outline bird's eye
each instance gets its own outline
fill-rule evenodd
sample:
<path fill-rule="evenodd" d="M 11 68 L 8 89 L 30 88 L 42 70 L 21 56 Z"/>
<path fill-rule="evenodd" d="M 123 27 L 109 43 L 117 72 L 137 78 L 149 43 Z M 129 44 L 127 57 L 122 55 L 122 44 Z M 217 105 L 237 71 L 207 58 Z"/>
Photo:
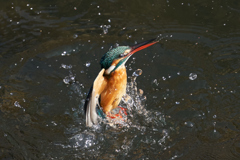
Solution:
<path fill-rule="evenodd" d="M 124 54 L 120 54 L 119 57 L 124 57 Z"/>

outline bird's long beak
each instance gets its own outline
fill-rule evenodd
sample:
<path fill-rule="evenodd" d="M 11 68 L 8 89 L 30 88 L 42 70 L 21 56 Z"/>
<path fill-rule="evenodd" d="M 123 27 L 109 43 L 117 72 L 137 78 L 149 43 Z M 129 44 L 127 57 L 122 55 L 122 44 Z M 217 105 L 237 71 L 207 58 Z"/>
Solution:
<path fill-rule="evenodd" d="M 131 50 L 128 54 L 127 56 L 129 56 L 135 53 L 136 52 L 146 48 L 158 42 L 159 41 L 155 38 L 156 39 L 153 39 L 140 43 L 133 46 L 131 46 Z"/>

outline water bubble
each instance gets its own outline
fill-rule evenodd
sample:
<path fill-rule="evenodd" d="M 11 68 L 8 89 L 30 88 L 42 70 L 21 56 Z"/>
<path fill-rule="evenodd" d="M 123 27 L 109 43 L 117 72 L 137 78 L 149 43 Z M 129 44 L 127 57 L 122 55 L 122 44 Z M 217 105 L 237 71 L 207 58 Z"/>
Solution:
<path fill-rule="evenodd" d="M 179 104 L 181 103 L 177 101 L 174 103 Z"/>
<path fill-rule="evenodd" d="M 162 79 L 165 81 L 166 79 L 163 75 Z"/>
<path fill-rule="evenodd" d="M 100 11 L 98 14 L 99 15 L 101 15 Z"/>
<path fill-rule="evenodd" d="M 180 75 L 180 72 L 177 72 L 177 75 Z"/>
<path fill-rule="evenodd" d="M 30 8 L 30 10 L 33 10 L 33 8 Z"/>
<path fill-rule="evenodd" d="M 77 7 L 74 7 L 74 10 L 77 10 Z"/>
<path fill-rule="evenodd" d="M 29 6 L 29 4 L 26 5 Z"/>
<path fill-rule="evenodd" d="M 218 115 L 214 115 L 213 118 L 216 118 L 217 116 Z"/>
<path fill-rule="evenodd" d="M 85 65 L 87 66 L 85 67 L 88 67 L 92 64 L 89 62 L 88 61 Z"/>
<path fill-rule="evenodd" d="M 108 19 L 109 24 L 111 21 L 111 19 Z"/>
<path fill-rule="evenodd" d="M 195 73 L 190 73 L 189 76 L 190 81 L 191 80 L 195 80 L 197 78 L 197 74 Z"/>

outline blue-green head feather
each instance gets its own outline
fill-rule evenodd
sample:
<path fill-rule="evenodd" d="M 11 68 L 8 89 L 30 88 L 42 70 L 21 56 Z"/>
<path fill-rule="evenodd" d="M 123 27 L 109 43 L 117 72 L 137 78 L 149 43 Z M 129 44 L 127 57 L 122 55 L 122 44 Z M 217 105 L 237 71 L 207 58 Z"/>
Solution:
<path fill-rule="evenodd" d="M 114 60 L 120 58 L 122 58 L 122 54 L 128 49 L 132 49 L 128 46 L 119 46 L 117 47 L 112 49 L 106 53 L 105 54 L 101 59 L 100 64 L 101 64 L 101 68 L 108 69 L 111 65 Z M 121 60 L 117 66 L 116 66 L 114 70 L 116 70 L 116 68 L 122 64 L 125 60 L 123 60 L 125 59 Z"/>

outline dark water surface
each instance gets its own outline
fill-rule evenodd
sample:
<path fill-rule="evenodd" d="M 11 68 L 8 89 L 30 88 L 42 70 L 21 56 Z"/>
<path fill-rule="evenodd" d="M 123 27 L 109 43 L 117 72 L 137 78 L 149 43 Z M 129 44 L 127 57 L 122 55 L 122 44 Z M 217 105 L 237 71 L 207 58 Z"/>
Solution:
<path fill-rule="evenodd" d="M 2 1 L 0 3 L 0 122 L 0 159 L 95 159 L 217 159 L 240 159 L 240 68 L 240 0 L 215 0 L 175 1 L 169 0 L 129 1 L 111 0 L 107 1 L 55 0 L 20 0 Z M 86 128 L 83 110 L 84 99 L 92 83 L 100 69 L 99 63 L 101 56 L 117 43 L 121 45 L 132 45 L 158 36 L 162 37 L 159 43 L 135 54 L 127 63 L 127 68 L 129 77 L 128 94 L 132 98 L 131 105 L 122 101 L 121 106 L 128 107 L 129 117 L 126 126 L 118 126 L 114 128 L 106 124 L 101 124 L 93 128 Z M 139 67 L 144 73 L 136 79 L 137 87 L 131 76 Z M 143 95 L 135 91 L 136 87 L 144 91 Z"/>

